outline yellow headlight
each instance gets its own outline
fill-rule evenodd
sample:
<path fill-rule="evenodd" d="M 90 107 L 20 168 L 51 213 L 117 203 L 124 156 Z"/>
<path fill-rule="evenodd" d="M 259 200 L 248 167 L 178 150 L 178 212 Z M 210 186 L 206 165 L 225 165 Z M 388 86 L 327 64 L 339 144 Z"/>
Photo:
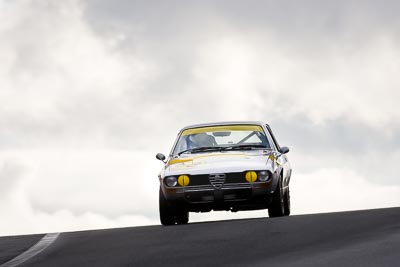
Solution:
<path fill-rule="evenodd" d="M 248 171 L 247 173 L 246 171 L 245 177 L 247 182 L 255 182 L 257 179 L 257 173 L 254 171 Z"/>
<path fill-rule="evenodd" d="M 186 175 L 180 175 L 178 178 L 178 184 L 181 186 L 187 186 L 189 184 L 190 180 L 188 176 Z"/>

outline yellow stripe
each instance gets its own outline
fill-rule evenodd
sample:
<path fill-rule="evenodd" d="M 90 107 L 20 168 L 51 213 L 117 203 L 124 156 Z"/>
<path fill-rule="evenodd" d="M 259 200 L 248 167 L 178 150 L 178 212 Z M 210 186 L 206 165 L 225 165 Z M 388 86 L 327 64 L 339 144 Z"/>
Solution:
<path fill-rule="evenodd" d="M 214 126 L 197 128 L 189 129 L 183 131 L 181 135 L 182 136 L 201 133 L 209 132 L 213 132 L 234 131 L 254 131 L 261 132 L 263 131 L 261 126 L 253 125 L 229 125 L 225 126 Z"/>
<path fill-rule="evenodd" d="M 193 161 L 193 158 L 185 158 L 183 159 L 173 159 L 168 162 L 168 166 L 169 165 L 180 163 L 191 161 Z"/>
<path fill-rule="evenodd" d="M 186 162 L 192 161 L 196 159 L 203 158 L 214 157 L 221 156 L 226 157 L 237 156 L 244 157 L 247 155 L 243 154 L 228 154 L 230 155 L 224 154 L 216 154 L 212 155 L 205 155 L 188 158 L 177 159 L 173 159 L 168 162 L 167 165 L 169 165 Z"/>

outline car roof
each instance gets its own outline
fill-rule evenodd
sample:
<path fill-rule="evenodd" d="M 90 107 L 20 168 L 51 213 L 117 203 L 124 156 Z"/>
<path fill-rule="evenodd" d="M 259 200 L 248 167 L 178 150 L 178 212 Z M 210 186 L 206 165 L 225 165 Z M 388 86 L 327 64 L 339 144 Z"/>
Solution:
<path fill-rule="evenodd" d="M 244 124 L 251 125 L 259 125 L 261 126 L 265 124 L 264 122 L 260 121 L 226 121 L 224 122 L 218 122 L 206 123 L 191 125 L 185 127 L 180 130 L 182 131 L 188 129 L 203 127 L 211 126 L 215 126 L 232 125 Z"/>

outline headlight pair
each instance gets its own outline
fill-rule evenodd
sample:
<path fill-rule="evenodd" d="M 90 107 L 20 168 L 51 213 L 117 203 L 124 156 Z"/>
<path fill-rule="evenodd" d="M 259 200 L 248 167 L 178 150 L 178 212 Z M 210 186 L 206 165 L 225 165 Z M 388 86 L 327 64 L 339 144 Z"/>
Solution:
<path fill-rule="evenodd" d="M 264 171 L 257 171 L 259 172 L 253 171 L 249 171 L 245 173 L 245 178 L 247 182 L 252 183 L 250 182 L 255 182 L 257 179 L 262 182 L 265 182 L 269 180 L 271 176 L 271 173 L 268 171 L 262 170 Z"/>
<path fill-rule="evenodd" d="M 173 187 L 177 185 L 178 183 L 181 186 L 185 186 L 189 185 L 190 180 L 188 175 L 180 175 L 178 178 L 174 176 L 170 176 L 165 178 L 165 184 L 170 187 Z"/>

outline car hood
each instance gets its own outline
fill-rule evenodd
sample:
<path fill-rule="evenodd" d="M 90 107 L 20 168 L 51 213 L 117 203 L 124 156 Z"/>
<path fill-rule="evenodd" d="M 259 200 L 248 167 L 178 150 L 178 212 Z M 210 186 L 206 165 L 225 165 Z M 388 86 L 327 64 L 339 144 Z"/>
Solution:
<path fill-rule="evenodd" d="M 202 153 L 190 154 L 176 158 L 170 159 L 167 163 L 164 170 L 164 176 L 184 174 L 201 174 L 216 173 L 239 172 L 250 170 L 270 170 L 272 173 L 276 167 L 275 164 L 275 160 L 273 154 L 268 150 L 254 150 L 250 151 L 234 151 L 222 152 Z"/>

